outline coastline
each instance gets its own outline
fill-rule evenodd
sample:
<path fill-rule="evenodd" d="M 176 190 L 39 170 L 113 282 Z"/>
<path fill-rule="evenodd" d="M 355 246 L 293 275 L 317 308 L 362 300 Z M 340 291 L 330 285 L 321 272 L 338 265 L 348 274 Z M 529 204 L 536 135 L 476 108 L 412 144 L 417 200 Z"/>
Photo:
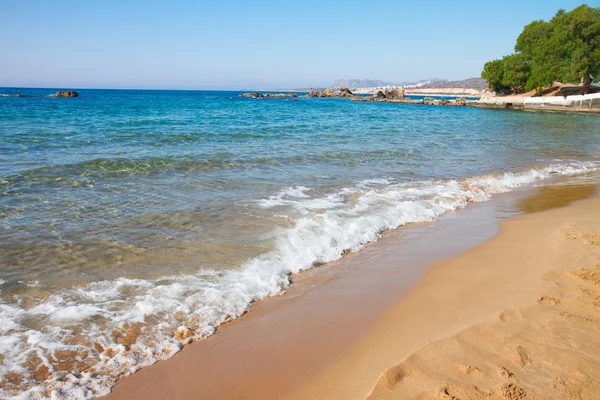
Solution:
<path fill-rule="evenodd" d="M 302 301 L 306 308 L 286 306 L 284 322 L 292 331 L 279 352 L 282 365 L 304 357 L 304 371 L 276 367 L 260 353 L 250 361 L 260 360 L 282 376 L 282 391 L 292 389 L 291 378 L 302 386 L 369 331 L 381 313 L 418 280 L 428 264 L 421 259 L 416 262 L 390 243 L 389 262 L 379 255 L 381 238 L 404 224 L 399 240 L 417 230 L 439 229 L 438 217 L 461 220 L 474 206 L 508 191 L 521 192 L 537 185 L 575 179 L 580 174 L 598 169 L 595 119 L 512 113 L 434 109 L 435 118 L 425 118 L 420 107 L 366 106 L 338 100 L 262 103 L 234 98 L 227 92 L 171 93 L 99 91 L 80 96 L 83 106 L 66 100 L 57 111 L 50 102 L 31 99 L 26 102 L 39 106 L 43 117 L 30 119 L 29 107 L 19 108 L 21 100 L 2 102 L 22 111 L 15 120 L 4 185 L 6 205 L 24 208 L 4 220 L 19 225 L 19 230 L 4 230 L 2 290 L 3 338 L 15 345 L 2 347 L 2 396 L 95 397 L 107 394 L 119 379 L 186 349 L 212 347 L 222 339 L 187 347 L 190 342 L 201 342 L 215 332 L 238 331 L 240 324 L 230 321 L 253 310 L 239 321 L 254 321 L 260 307 L 273 308 L 301 290 L 287 285 L 305 280 L 302 270 L 316 268 L 313 283 L 318 287 L 335 259 L 341 271 L 320 297 Z M 51 125 L 58 115 L 74 126 L 89 121 L 76 136 L 61 136 L 62 126 Z M 32 195 L 42 189 L 65 197 L 67 202 L 29 202 Z M 52 225 L 37 224 L 38 218 L 56 218 L 69 214 L 58 238 Z M 462 252 L 482 239 L 454 235 L 450 238 Z M 40 141 L 49 145 L 54 165 L 38 158 L 34 150 Z M 106 112 L 115 112 L 113 122 L 130 128 L 116 131 L 94 130 L 106 124 Z M 139 112 L 149 118 L 160 104 L 166 115 L 155 125 L 139 121 Z M 222 365 L 242 354 L 248 337 L 240 333 L 239 348 L 229 349 Z M 424 254 L 445 245 L 424 239 L 413 247 Z M 193 116 L 200 118 L 180 125 L 171 134 L 172 120 Z M 187 135 L 204 123 L 221 133 L 206 135 L 206 129 Z M 63 151 L 74 143 L 87 149 L 80 153 Z M 25 152 L 18 142 L 26 136 L 31 143 Z M 204 118 L 216 108 L 223 110 L 219 117 Z M 56 135 L 40 135 L 46 123 Z M 256 330 L 263 341 L 275 335 Z M 121 108 L 123 100 L 142 108 Z M 340 335 L 323 337 L 323 331 L 337 331 Z M 216 157 L 215 149 L 226 149 L 228 154 Z M 263 121 L 273 119 L 277 124 L 265 127 Z M 32 160 L 47 167 L 32 168 Z M 87 212 L 72 214 L 74 206 Z M 213 349 L 214 359 L 225 353 Z M 440 250 L 439 259 L 452 256 Z M 255 376 L 270 370 L 260 367 Z M 40 233 L 53 239 L 40 241 Z M 417 254 L 431 262 L 433 257 Z"/>
<path fill-rule="evenodd" d="M 565 99 L 552 97 L 525 97 L 521 96 L 489 97 L 483 97 L 478 100 L 466 100 L 455 95 L 445 95 L 453 100 L 440 99 L 440 94 L 432 95 L 433 97 L 430 101 L 412 99 L 407 97 L 400 99 L 376 99 L 368 97 L 354 97 L 351 101 L 383 103 L 414 104 L 441 106 L 473 107 L 477 108 L 500 109 L 534 111 L 540 111 L 596 114 L 600 114 L 600 96 L 594 95 L 594 98 L 588 99 L 584 96 L 569 96 Z M 577 98 L 571 100 L 569 97 Z"/>
<path fill-rule="evenodd" d="M 600 113 L 600 93 L 594 93 L 596 94 L 565 96 L 529 97 L 521 95 L 507 96 L 484 96 L 479 101 L 473 102 L 468 102 L 470 106 L 482 108 L 495 108 L 520 109 L 538 111 L 557 111 L 587 113 Z"/>
<path fill-rule="evenodd" d="M 435 264 L 413 291 L 394 305 L 379 322 L 376 328 L 343 358 L 310 386 L 290 398 L 307 398 L 326 391 L 330 399 L 359 399 L 450 398 L 473 399 L 485 398 L 504 399 L 537 398 L 593 398 L 600 388 L 595 376 L 600 372 L 600 349 L 594 339 L 600 332 L 600 314 L 596 305 L 600 292 L 598 276 L 600 255 L 600 199 L 589 199 L 561 208 L 519 217 L 504 223 L 500 235 L 480 246 L 457 257 Z M 355 366 L 351 372 L 347 365 Z"/>
<path fill-rule="evenodd" d="M 600 114 L 600 109 L 595 109 L 576 107 L 545 106 L 524 106 L 521 104 L 508 103 L 504 104 L 496 103 L 485 103 L 473 102 L 466 105 L 468 106 L 477 108 L 494 109 L 500 109 L 517 110 L 534 111 L 557 112 L 572 113 L 595 114 Z"/>
<path fill-rule="evenodd" d="M 532 97 L 525 95 L 498 96 L 488 93 L 478 94 L 468 94 L 469 89 L 460 89 L 456 88 L 445 91 L 433 89 L 424 89 L 420 91 L 413 89 L 406 89 L 404 93 L 408 96 L 421 95 L 430 96 L 433 100 L 418 100 L 407 97 L 398 99 L 363 97 L 353 97 L 352 101 L 371 102 L 382 102 L 406 104 L 417 104 L 451 106 L 466 106 L 479 108 L 500 109 L 513 109 L 535 111 L 590 113 L 600 113 L 600 93 L 594 93 L 583 95 Z M 477 96 L 480 100 L 467 100 L 463 97 Z M 453 100 L 447 100 L 443 97 L 451 98 Z"/>
<path fill-rule="evenodd" d="M 327 398 L 365 398 L 385 370 L 425 344 L 480 322 L 483 314 L 487 322 L 491 315 L 481 312 L 492 306 L 496 317 L 499 301 L 505 308 L 518 305 L 524 296 L 505 296 L 476 305 L 474 315 L 458 316 L 451 312 L 442 318 L 428 318 L 427 301 L 416 301 L 414 295 L 429 298 L 426 288 L 431 279 L 438 279 L 438 285 L 448 286 L 448 276 L 438 274 L 446 264 L 454 265 L 463 257 L 469 258 L 481 248 L 496 241 L 523 239 L 520 234 L 510 233 L 511 225 L 525 226 L 533 222 L 547 219 L 546 214 L 553 214 L 552 221 L 569 218 L 578 205 L 517 218 L 507 222 L 501 235 L 487 243 L 454 258 L 439 262 L 427 269 L 424 280 L 411 288 L 421 277 L 418 268 L 402 272 L 389 268 L 391 264 L 399 262 L 397 235 L 403 233 L 402 229 L 385 240 L 326 268 L 299 275 L 286 295 L 258 303 L 248 315 L 220 329 L 217 335 L 191 346 L 170 360 L 160 362 L 120 381 L 107 398 L 157 398 L 197 396 L 204 398 L 317 398 L 328 392 Z M 472 224 L 470 229 L 441 233 L 433 243 L 448 247 L 444 250 L 436 249 L 438 256 L 448 258 L 448 249 L 466 245 L 465 233 L 472 241 L 470 247 L 495 235 L 495 222 L 485 224 L 477 210 L 485 208 L 487 204 L 483 203 L 461 213 Z M 457 300 L 472 306 L 470 282 Z M 529 282 L 540 269 L 517 276 L 519 282 Z M 395 311 L 416 302 L 407 315 Z M 506 271 L 495 271 L 512 282 L 516 279 Z M 571 195 L 567 202 L 590 196 L 587 189 L 580 197 Z M 428 224 L 420 226 L 426 233 L 421 237 L 429 243 L 432 238 L 427 236 Z M 388 275 L 377 277 L 372 268 L 379 268 Z M 542 196 L 547 200 L 557 193 Z M 390 273 L 397 273 L 392 282 Z M 359 266 L 371 267 L 362 271 Z M 451 284 L 449 290 L 458 290 Z M 409 258 L 414 267 L 416 260 Z M 400 348 L 394 347 L 400 341 Z"/>

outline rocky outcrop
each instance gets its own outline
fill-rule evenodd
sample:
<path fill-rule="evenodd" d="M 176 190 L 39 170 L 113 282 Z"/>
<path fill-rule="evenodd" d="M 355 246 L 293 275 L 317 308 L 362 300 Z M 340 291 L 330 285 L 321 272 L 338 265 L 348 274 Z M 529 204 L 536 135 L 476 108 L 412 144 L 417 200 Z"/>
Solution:
<path fill-rule="evenodd" d="M 383 91 L 379 90 L 373 95 L 373 99 L 384 100 L 399 100 L 404 99 L 404 89 L 402 88 L 395 88 L 397 89 L 392 89 Z"/>
<path fill-rule="evenodd" d="M 373 97 L 362 97 L 356 96 L 351 100 L 363 102 L 383 102 L 399 104 L 418 104 L 425 105 L 448 106 L 466 106 L 471 104 L 473 102 L 469 102 L 464 98 L 459 98 L 455 100 L 438 99 L 431 97 L 426 97 L 422 99 L 402 98 L 392 98 L 398 96 L 398 94 L 388 94 L 389 99 L 384 91 L 378 91 Z"/>
<path fill-rule="evenodd" d="M 79 96 L 79 93 L 71 90 L 65 90 L 63 91 L 59 91 L 49 96 L 50 97 L 73 98 Z"/>
<path fill-rule="evenodd" d="M 397 89 L 385 90 L 384 94 L 386 99 L 403 99 L 405 94 L 405 92 L 403 88 L 395 88 Z"/>
<path fill-rule="evenodd" d="M 295 93 L 267 93 L 263 95 L 266 98 L 295 98 L 299 96 Z"/>
<path fill-rule="evenodd" d="M 240 97 L 253 98 L 257 99 L 276 98 L 295 98 L 299 96 L 295 93 L 267 93 L 263 94 L 256 92 L 251 92 L 249 93 L 244 93 L 237 95 Z"/>
<path fill-rule="evenodd" d="M 324 89 L 311 90 L 305 97 L 318 98 L 354 98 L 355 96 L 351 90 L 347 88 L 340 88 L 337 92 L 332 89 L 328 88 Z"/>
<path fill-rule="evenodd" d="M 584 87 L 580 85 L 573 85 L 565 84 L 560 86 L 555 94 L 556 96 L 560 96 L 564 97 L 578 95 L 589 94 L 600 93 L 600 87 L 596 87 L 590 86 L 587 90 L 587 94 Z"/>
<path fill-rule="evenodd" d="M 338 93 L 338 97 L 353 97 L 354 95 L 350 89 L 343 87 L 344 88 L 340 88 Z"/>
<path fill-rule="evenodd" d="M 307 95 L 307 97 L 318 98 L 327 98 L 336 97 L 335 93 L 332 89 L 326 88 L 328 89 L 321 89 L 311 90 Z"/>
<path fill-rule="evenodd" d="M 259 98 L 263 97 L 260 93 L 256 92 L 252 92 L 250 93 L 244 93 L 237 95 L 240 97 L 255 98 Z"/>

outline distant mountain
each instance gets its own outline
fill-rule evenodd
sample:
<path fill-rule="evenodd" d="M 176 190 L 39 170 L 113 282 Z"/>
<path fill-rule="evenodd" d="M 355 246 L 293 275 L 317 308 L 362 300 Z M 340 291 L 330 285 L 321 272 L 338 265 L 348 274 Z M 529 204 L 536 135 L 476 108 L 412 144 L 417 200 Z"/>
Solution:
<path fill-rule="evenodd" d="M 481 90 L 485 89 L 488 85 L 487 80 L 480 78 L 467 78 L 469 79 L 454 81 L 443 80 L 432 82 L 426 83 L 420 86 L 420 88 L 463 88 Z"/>
<path fill-rule="evenodd" d="M 358 89 L 356 88 L 371 88 L 375 87 L 396 86 L 418 86 L 426 83 L 430 83 L 440 81 L 446 81 L 448 80 L 435 78 L 428 80 L 422 80 L 414 82 L 405 82 L 397 83 L 389 82 L 381 80 L 361 79 L 339 79 L 335 80 L 331 86 L 331 88 L 338 88 L 342 87 Z"/>
<path fill-rule="evenodd" d="M 337 88 L 344 87 L 353 89 L 381 87 L 388 86 L 397 86 L 417 88 L 464 88 L 482 90 L 487 87 L 487 81 L 481 78 L 471 78 L 463 80 L 452 81 L 444 79 L 434 78 L 435 79 L 424 80 L 413 82 L 409 82 L 393 83 L 380 80 L 362 79 L 336 79 L 331 86 L 333 88 Z"/>
<path fill-rule="evenodd" d="M 373 87 L 392 86 L 396 85 L 394 83 L 386 82 L 381 80 L 359 79 L 338 79 L 333 82 L 331 87 L 334 88 L 346 87 L 347 88 L 368 88 Z"/>

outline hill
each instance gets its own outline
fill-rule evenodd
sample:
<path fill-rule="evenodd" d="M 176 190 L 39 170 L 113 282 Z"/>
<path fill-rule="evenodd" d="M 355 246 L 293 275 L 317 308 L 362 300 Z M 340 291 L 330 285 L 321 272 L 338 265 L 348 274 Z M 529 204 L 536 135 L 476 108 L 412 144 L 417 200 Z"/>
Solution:
<path fill-rule="evenodd" d="M 464 88 L 482 90 L 487 87 L 487 82 L 481 78 L 471 78 L 463 80 L 452 81 L 441 79 L 437 79 L 423 80 L 415 82 L 411 82 L 393 83 L 380 80 L 362 79 L 336 79 L 331 86 L 333 88 L 337 88 L 344 87 L 353 89 L 366 88 L 388 87 L 393 86 L 397 87 L 416 88 Z"/>
<path fill-rule="evenodd" d="M 351 88 L 366 88 L 375 87 L 392 86 L 397 85 L 390 82 L 386 82 L 381 80 L 359 79 L 336 79 L 331 86 L 333 88 L 338 88 L 342 87 Z"/>
<path fill-rule="evenodd" d="M 445 80 L 426 83 L 420 86 L 420 88 L 463 88 L 481 90 L 485 89 L 488 85 L 486 80 L 481 78 L 470 78 L 462 80 L 452 81 Z"/>

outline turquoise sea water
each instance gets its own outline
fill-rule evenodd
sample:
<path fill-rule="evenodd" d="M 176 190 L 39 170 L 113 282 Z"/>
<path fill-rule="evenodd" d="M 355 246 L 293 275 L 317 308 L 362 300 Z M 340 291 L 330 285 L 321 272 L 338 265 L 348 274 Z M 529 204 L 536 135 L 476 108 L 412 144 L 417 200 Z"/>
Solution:
<path fill-rule="evenodd" d="M 218 325 L 245 312 L 252 301 L 282 292 L 288 283 L 288 274 L 339 258 L 346 249 L 357 250 L 383 232 L 411 222 L 430 221 L 445 213 L 503 192 L 562 175 L 579 174 L 600 168 L 600 127 L 598 116 L 379 103 L 352 102 L 345 99 L 238 99 L 237 92 L 181 91 L 83 90 L 77 99 L 47 98 L 53 89 L 0 89 L 0 94 L 21 93 L 23 97 L 0 96 L 0 384 L 0 395 L 47 396 L 79 397 L 105 394 L 119 377 L 177 352 L 184 343 L 210 335 Z"/>

